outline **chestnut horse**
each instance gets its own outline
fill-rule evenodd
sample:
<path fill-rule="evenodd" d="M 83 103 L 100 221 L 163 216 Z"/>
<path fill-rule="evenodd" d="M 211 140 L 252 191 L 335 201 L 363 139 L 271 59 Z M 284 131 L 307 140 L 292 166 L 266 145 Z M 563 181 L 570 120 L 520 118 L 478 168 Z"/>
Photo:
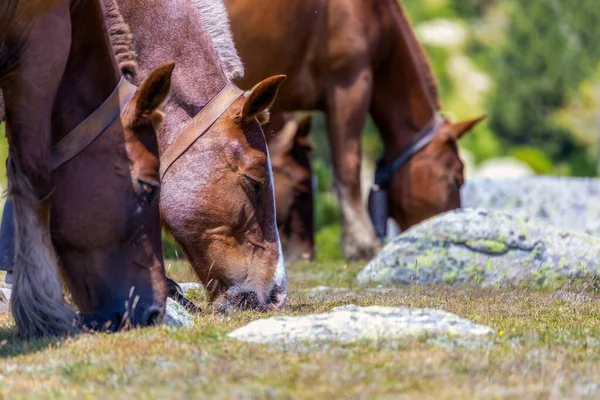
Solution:
<path fill-rule="evenodd" d="M 272 74 L 285 73 L 289 79 L 279 95 L 272 111 L 320 110 L 326 113 L 329 142 L 332 153 L 335 186 L 340 204 L 345 255 L 349 259 L 371 258 L 379 248 L 380 244 L 362 201 L 360 183 L 361 135 L 367 116 L 371 115 L 380 133 L 385 149 L 376 180 L 381 190 L 385 189 L 382 206 L 389 200 L 390 206 L 389 214 L 404 229 L 436 214 L 460 207 L 459 189 L 463 182 L 463 165 L 457 152 L 456 141 L 473 127 L 481 118 L 454 124 L 439 115 L 440 108 L 435 81 L 424 53 L 398 0 L 356 0 L 338 1 L 316 0 L 271 0 L 266 7 L 258 7 L 255 0 L 226 0 L 236 44 L 247 69 L 246 76 L 239 81 L 242 87 Z M 389 215 L 386 209 L 379 209 L 378 226 Z"/>
<path fill-rule="evenodd" d="M 308 115 L 297 122 L 293 113 L 281 113 L 273 115 L 271 121 L 266 130 L 274 177 L 277 223 L 285 257 L 287 263 L 314 259 L 314 214 L 312 172 L 310 160 L 310 155 L 313 149 L 313 144 L 309 136 L 311 128 L 312 117 Z"/>
<path fill-rule="evenodd" d="M 147 325 L 161 320 L 165 308 L 166 283 L 161 251 L 159 214 L 154 199 L 158 193 L 158 151 L 154 126 L 162 116 L 156 110 L 168 94 L 173 64 L 164 66 L 149 75 L 138 91 L 122 78 L 113 55 L 100 4 L 97 0 L 77 1 L 59 0 L 29 1 L 7 0 L 0 5 L 0 86 L 4 95 L 10 156 L 8 166 L 9 198 L 14 205 L 15 245 L 14 285 L 11 308 L 19 333 L 26 337 L 74 332 L 79 326 L 79 318 L 63 298 L 62 275 L 82 316 L 82 322 L 91 327 L 116 329 L 125 321 L 134 325 Z"/>
<path fill-rule="evenodd" d="M 243 67 L 232 41 L 226 9 L 220 0 L 104 0 L 105 10 L 117 56 L 126 72 L 128 65 L 139 64 L 139 75 L 130 74 L 132 81 L 137 82 L 156 65 L 172 58 L 179 65 L 173 76 L 173 93 L 166 106 L 167 113 L 164 124 L 158 132 L 162 174 L 160 207 L 164 225 L 180 245 L 217 309 L 225 311 L 233 307 L 248 307 L 262 310 L 282 307 L 286 298 L 286 280 L 280 241 L 277 231 L 271 167 L 265 137 L 259 122 L 266 121 L 268 111 L 285 76 L 274 76 L 259 83 L 248 93 L 244 93 L 233 84 L 232 79 L 243 76 Z"/>

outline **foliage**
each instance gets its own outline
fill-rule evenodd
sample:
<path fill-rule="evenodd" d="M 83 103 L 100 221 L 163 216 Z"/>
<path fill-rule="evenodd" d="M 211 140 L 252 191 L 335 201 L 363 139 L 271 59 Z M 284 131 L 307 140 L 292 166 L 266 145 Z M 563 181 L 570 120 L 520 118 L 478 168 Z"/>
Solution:
<path fill-rule="evenodd" d="M 514 147 L 511 152 L 511 156 L 527 164 L 532 168 L 535 173 L 542 175 L 550 175 L 553 171 L 553 164 L 551 160 L 540 150 L 536 148 L 529 146 Z"/>
<path fill-rule="evenodd" d="M 315 237 L 316 247 L 316 259 L 320 262 L 329 261 L 342 260 L 343 256 L 340 239 L 341 235 L 341 227 L 339 223 L 328 225 L 318 230 Z"/>
<path fill-rule="evenodd" d="M 566 0 L 532 0 L 528 1 L 513 1 L 509 27 L 505 44 L 496 54 L 495 61 L 490 67 L 496 82 L 496 87 L 489 100 L 491 115 L 491 127 L 506 144 L 533 146 L 542 150 L 553 160 L 569 160 L 576 154 L 581 154 L 582 147 L 565 128 L 554 123 L 550 117 L 553 112 L 563 106 L 582 80 L 594 71 L 600 58 L 600 47 L 595 43 L 600 36 L 600 10 L 595 0 L 581 0 L 575 7 Z"/>
<path fill-rule="evenodd" d="M 184 257 L 183 253 L 180 247 L 172 236 L 163 229 L 161 233 L 162 238 L 163 254 L 166 259 L 183 259 Z"/>
<path fill-rule="evenodd" d="M 503 147 L 500 141 L 494 133 L 489 129 L 489 125 L 485 122 L 478 127 L 476 132 L 467 135 L 460 140 L 460 145 L 471 152 L 474 156 L 477 163 L 503 154 Z"/>

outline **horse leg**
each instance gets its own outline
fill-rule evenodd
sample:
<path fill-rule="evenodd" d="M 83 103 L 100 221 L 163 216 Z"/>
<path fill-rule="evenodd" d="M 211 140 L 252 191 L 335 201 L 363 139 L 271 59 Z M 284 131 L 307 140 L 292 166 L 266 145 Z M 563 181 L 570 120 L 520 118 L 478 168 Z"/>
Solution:
<path fill-rule="evenodd" d="M 380 243 L 376 236 L 362 200 L 360 175 L 362 150 L 361 145 L 361 137 L 368 113 L 372 90 L 372 75 L 370 70 L 364 69 L 357 73 L 351 83 L 338 84 L 327 89 L 326 109 L 328 134 L 333 160 L 334 183 L 340 206 L 343 235 L 343 248 L 346 259 L 350 261 L 372 258 L 380 249 Z"/>
<path fill-rule="evenodd" d="M 29 27 L 28 38 L 20 55 L 19 67 L 11 76 L 4 89 L 10 155 L 7 171 L 9 196 L 14 204 L 15 242 L 15 261 L 14 282 L 11 303 L 11 310 L 20 335 L 27 337 L 62 334 L 73 331 L 77 317 L 71 307 L 64 301 L 62 285 L 50 233 L 50 196 L 52 188 L 51 175 L 51 118 L 54 99 L 64 72 L 70 49 L 71 35 L 69 2 L 65 1 L 47 12 L 45 16 L 33 22 Z"/>
<path fill-rule="evenodd" d="M 6 283 L 12 283 L 12 273 L 14 269 L 15 243 L 15 234 L 13 204 L 11 200 L 7 199 L 4 208 L 0 225 L 0 270 L 5 270 L 7 272 Z"/>

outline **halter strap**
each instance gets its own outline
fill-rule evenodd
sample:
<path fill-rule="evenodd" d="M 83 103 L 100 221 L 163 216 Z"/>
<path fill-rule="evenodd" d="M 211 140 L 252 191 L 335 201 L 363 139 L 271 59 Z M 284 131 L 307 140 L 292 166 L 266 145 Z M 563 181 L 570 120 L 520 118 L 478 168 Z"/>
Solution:
<path fill-rule="evenodd" d="M 229 83 L 192 119 L 162 155 L 160 162 L 160 177 L 162 181 L 165 174 L 175 161 L 180 157 L 215 123 L 236 100 L 242 96 L 244 92 L 232 83 Z"/>
<path fill-rule="evenodd" d="M 52 169 L 55 170 L 62 166 L 80 153 L 98 137 L 120 116 L 121 111 L 133 96 L 137 88 L 122 76 L 115 89 L 102 105 L 91 114 L 75 128 L 52 147 Z"/>
<path fill-rule="evenodd" d="M 388 187 L 395 172 L 420 151 L 425 147 L 432 142 L 445 122 L 445 120 L 437 111 L 429 122 L 421 131 L 417 139 L 397 156 L 388 164 L 386 164 L 382 156 L 377 162 L 375 176 L 375 185 L 384 188 Z"/>

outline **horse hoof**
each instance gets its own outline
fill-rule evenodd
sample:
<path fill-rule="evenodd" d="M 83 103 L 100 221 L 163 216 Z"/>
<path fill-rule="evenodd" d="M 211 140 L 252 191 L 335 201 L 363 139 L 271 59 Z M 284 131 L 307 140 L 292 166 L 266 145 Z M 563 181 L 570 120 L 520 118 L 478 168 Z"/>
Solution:
<path fill-rule="evenodd" d="M 367 242 L 361 242 L 350 240 L 346 240 L 344 244 L 344 251 L 345 259 L 350 262 L 355 262 L 359 261 L 370 260 L 378 254 L 381 249 L 381 245 L 378 240 L 374 239 L 373 241 Z"/>

